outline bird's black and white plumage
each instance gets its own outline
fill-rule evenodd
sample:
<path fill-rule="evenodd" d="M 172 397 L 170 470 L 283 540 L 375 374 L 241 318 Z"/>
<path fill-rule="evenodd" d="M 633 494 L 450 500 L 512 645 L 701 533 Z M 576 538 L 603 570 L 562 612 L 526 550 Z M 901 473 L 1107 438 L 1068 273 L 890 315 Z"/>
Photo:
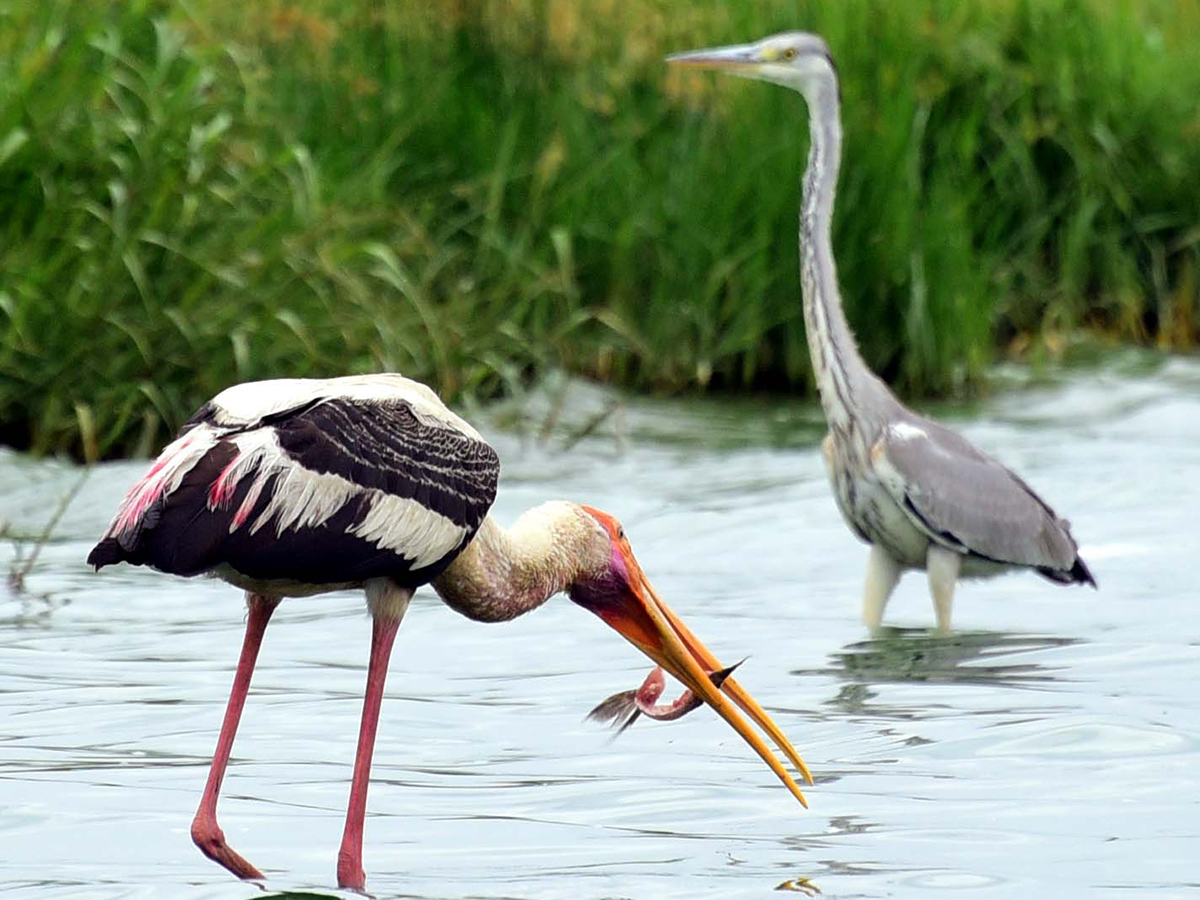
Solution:
<path fill-rule="evenodd" d="M 383 577 L 410 589 L 434 579 L 471 540 L 495 498 L 499 469 L 498 456 L 473 427 L 446 408 L 430 388 L 397 374 L 320 379 L 284 379 L 245 383 L 227 389 L 200 408 L 126 496 L 110 526 L 87 560 L 98 568 L 121 560 L 184 576 L 211 572 L 249 590 L 266 590 L 280 596 L 309 594 Z"/>
<path fill-rule="evenodd" d="M 368 785 L 388 667 L 398 630 L 416 587 L 427 581 L 450 607 L 478 621 L 505 621 L 533 610 L 559 592 L 593 613 L 669 672 L 733 726 L 803 805 L 800 787 L 735 708 L 759 725 L 811 784 L 805 763 L 758 703 L 726 674 L 718 661 L 659 598 L 638 564 L 619 521 L 593 507 L 555 500 L 532 508 L 506 529 L 487 515 L 497 489 L 498 457 L 474 429 L 445 408 L 429 388 L 394 374 L 319 381 L 287 380 L 240 385 L 222 393 L 200 409 L 127 496 L 89 561 L 97 567 L 124 560 L 184 575 L 210 573 L 246 590 L 246 632 L 204 791 L 191 827 L 191 838 L 203 854 L 241 879 L 262 880 L 265 875 L 231 847 L 217 821 L 218 799 L 267 625 L 282 598 L 361 586 L 371 618 L 371 646 L 350 794 L 337 866 L 338 887 L 365 892 L 362 852 Z"/>

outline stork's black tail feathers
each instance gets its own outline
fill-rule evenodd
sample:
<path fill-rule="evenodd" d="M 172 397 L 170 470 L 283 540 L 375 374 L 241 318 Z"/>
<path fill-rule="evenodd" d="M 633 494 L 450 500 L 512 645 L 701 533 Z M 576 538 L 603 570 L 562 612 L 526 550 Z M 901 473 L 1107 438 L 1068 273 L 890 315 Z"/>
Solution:
<path fill-rule="evenodd" d="M 116 539 L 111 537 L 105 537 L 92 549 L 87 558 L 87 564 L 92 566 L 97 570 L 105 566 L 117 563 L 127 559 L 127 554 Z"/>

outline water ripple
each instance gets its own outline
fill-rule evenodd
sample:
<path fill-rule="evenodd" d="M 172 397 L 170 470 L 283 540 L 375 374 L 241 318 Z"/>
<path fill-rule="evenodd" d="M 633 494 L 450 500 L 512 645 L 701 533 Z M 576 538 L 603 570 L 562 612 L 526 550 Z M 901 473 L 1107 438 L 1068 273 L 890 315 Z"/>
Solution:
<path fill-rule="evenodd" d="M 1032 576 L 962 584 L 955 607 L 961 634 L 930 637 L 931 608 L 922 578 L 903 580 L 887 619 L 904 624 L 868 641 L 857 620 L 865 551 L 846 531 L 824 484 L 820 410 L 786 401 L 662 403 L 577 385 L 547 445 L 482 422 L 507 465 L 497 512 L 504 521 L 549 496 L 596 502 L 620 515 L 655 586 L 723 660 L 749 656 L 738 675 L 792 738 L 818 776 L 803 812 L 723 722 L 702 710 L 676 723 L 640 723 L 617 740 L 582 719 L 601 697 L 639 684 L 649 665 L 600 623 L 561 598 L 506 626 L 464 621 L 427 593 L 418 594 L 399 634 L 380 730 L 365 849 L 370 888 L 381 898 L 761 898 L 777 890 L 841 897 L 1181 897 L 1195 895 L 1200 800 L 1189 787 L 1200 761 L 1200 712 L 1191 690 L 1200 660 L 1190 562 L 1199 548 L 1200 362 L 1050 375 L 971 410 L 941 409 L 975 440 L 1021 468 L 1071 519 L 1101 580 L 1101 592 L 1062 590 Z M 273 893 L 237 883 L 199 856 L 187 838 L 241 639 L 243 608 L 237 591 L 209 580 L 178 581 L 128 567 L 92 575 L 81 560 L 141 463 L 98 466 L 29 574 L 26 594 L 0 591 L 0 790 L 0 895 L 9 898 L 348 898 L 331 886 L 358 721 L 370 628 L 359 595 L 334 595 L 283 604 L 269 630 L 222 797 L 222 823 L 232 843 L 266 868 Z M 32 532 L 79 471 L 0 450 L 0 508 L 17 529 Z M 556 450 L 572 428 L 618 399 L 622 409 L 568 455 Z M 18 548 L 0 541 L 0 570 L 13 564 Z"/>

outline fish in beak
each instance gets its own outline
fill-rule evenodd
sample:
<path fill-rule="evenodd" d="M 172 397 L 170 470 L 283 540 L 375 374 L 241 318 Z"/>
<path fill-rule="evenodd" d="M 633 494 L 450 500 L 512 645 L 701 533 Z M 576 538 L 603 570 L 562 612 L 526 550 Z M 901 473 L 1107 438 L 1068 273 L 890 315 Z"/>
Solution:
<path fill-rule="evenodd" d="M 620 692 L 609 697 L 588 713 L 587 719 L 611 724 L 617 731 L 617 737 L 630 727 L 641 714 L 659 721 L 670 721 L 681 718 L 703 705 L 703 701 L 687 688 L 673 703 L 662 705 L 656 703 L 666 686 L 662 667 L 658 665 L 637 690 Z M 715 687 L 720 688 L 724 682 L 745 659 L 716 672 L 709 673 L 709 678 Z M 627 716 L 623 722 L 618 721 Z"/>
<path fill-rule="evenodd" d="M 725 668 L 660 598 L 640 568 L 619 526 L 610 516 L 588 508 L 611 535 L 612 543 L 612 567 L 601 577 L 577 583 L 570 588 L 571 599 L 594 613 L 716 711 L 757 753 L 802 805 L 808 804 L 801 790 L 767 745 L 740 714 L 739 709 L 762 729 L 793 764 L 809 784 L 813 783 L 809 769 L 791 744 L 758 703 L 731 677 L 724 677 L 717 686 L 712 676 Z"/>

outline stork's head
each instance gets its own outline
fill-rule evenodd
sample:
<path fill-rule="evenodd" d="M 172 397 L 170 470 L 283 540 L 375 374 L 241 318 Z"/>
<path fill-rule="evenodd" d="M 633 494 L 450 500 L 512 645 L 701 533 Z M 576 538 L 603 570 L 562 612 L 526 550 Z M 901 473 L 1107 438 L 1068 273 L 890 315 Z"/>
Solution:
<path fill-rule="evenodd" d="M 814 87 L 822 83 L 836 83 L 836 71 L 828 46 L 822 38 L 815 34 L 793 31 L 774 35 L 752 43 L 712 48 L 674 54 L 667 57 L 667 62 L 678 66 L 716 70 L 743 77 L 773 82 L 799 91 L 807 96 Z"/>
<path fill-rule="evenodd" d="M 636 560 L 622 526 L 614 517 L 586 505 L 577 508 L 588 520 L 587 550 L 578 556 L 584 563 L 567 590 L 572 601 L 592 612 L 715 709 L 767 763 L 803 805 L 807 805 L 800 790 L 775 759 L 773 753 L 732 706 L 736 704 L 767 733 L 810 783 L 812 779 L 799 755 L 759 705 L 733 678 L 726 678 L 718 689 L 709 676 L 723 668 L 714 655 L 704 646 L 658 596 Z"/>

